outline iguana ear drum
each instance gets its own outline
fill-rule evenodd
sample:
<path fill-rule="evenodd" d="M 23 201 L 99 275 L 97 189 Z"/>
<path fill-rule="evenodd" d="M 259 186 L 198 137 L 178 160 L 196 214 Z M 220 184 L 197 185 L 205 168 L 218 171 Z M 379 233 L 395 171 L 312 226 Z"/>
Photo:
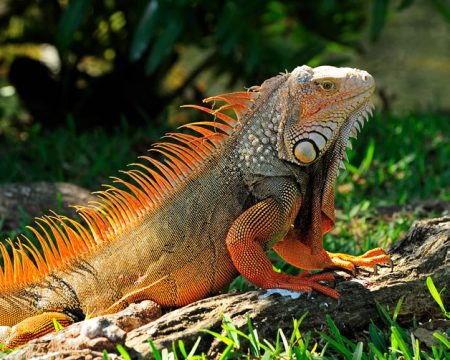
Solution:
<path fill-rule="evenodd" d="M 295 144 L 293 152 L 296 159 L 300 162 L 304 164 L 309 164 L 315 161 L 319 154 L 319 150 L 315 144 L 315 143 L 307 139 L 303 139 Z"/>

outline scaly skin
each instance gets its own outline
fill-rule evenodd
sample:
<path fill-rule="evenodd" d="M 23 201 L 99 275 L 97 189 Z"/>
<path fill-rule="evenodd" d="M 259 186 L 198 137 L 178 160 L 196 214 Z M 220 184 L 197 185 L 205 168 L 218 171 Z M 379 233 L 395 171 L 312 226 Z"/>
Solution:
<path fill-rule="evenodd" d="M 322 236 L 334 226 L 334 184 L 349 136 L 355 136 L 371 108 L 370 98 L 375 83 L 368 73 L 357 69 L 303 66 L 271 79 L 245 93 L 234 93 L 210 98 L 205 101 L 224 101 L 229 105 L 215 110 L 197 106 L 191 106 L 215 115 L 214 121 L 188 125 L 190 129 L 199 132 L 199 136 L 169 134 L 170 140 L 152 148 L 166 156 L 165 164 L 146 158 L 153 166 L 136 165 L 128 174 L 133 181 L 115 180 L 125 184 L 130 192 L 112 188 L 100 194 L 99 203 L 79 210 L 86 223 L 84 227 L 68 219 L 54 215 L 39 220 L 35 236 L 44 248 L 45 260 L 24 238 L 16 245 L 12 259 L 0 248 L 6 260 L 0 286 L 0 325 L 10 326 L 3 338 L 7 347 L 15 347 L 52 330 L 54 318 L 66 325 L 86 317 L 115 312 L 134 302 L 149 299 L 164 307 L 182 306 L 218 292 L 239 273 L 261 288 L 280 288 L 308 292 L 314 289 L 335 298 L 339 297 L 337 291 L 320 283 L 334 280 L 330 274 L 292 276 L 275 272 L 265 251 L 273 247 L 289 263 L 302 269 L 353 268 L 390 262 L 382 249 L 375 249 L 360 257 L 328 253 L 322 247 Z M 233 109 L 238 117 L 237 123 L 221 111 L 227 108 Z"/>

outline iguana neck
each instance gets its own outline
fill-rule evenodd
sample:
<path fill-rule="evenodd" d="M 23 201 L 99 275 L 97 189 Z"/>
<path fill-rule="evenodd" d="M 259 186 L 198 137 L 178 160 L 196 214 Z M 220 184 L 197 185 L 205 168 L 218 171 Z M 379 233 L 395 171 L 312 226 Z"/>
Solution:
<path fill-rule="evenodd" d="M 346 147 L 349 140 L 350 133 L 353 123 L 350 122 L 343 126 L 339 135 L 331 147 L 333 150 L 328 152 L 316 163 L 309 167 L 297 169 L 303 174 L 298 176 L 303 182 L 300 186 L 303 194 L 302 207 L 296 219 L 296 226 L 299 227 L 304 235 L 304 242 L 312 245 L 313 252 L 316 250 L 313 245 L 316 238 L 331 230 L 335 224 L 335 186 L 342 160 L 346 155 Z"/>

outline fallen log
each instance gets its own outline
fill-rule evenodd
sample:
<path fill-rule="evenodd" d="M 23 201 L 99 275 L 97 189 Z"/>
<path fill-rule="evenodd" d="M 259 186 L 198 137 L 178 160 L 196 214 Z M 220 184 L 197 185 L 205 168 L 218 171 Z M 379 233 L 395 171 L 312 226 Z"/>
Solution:
<path fill-rule="evenodd" d="M 60 182 L 55 183 L 45 182 L 34 182 L 36 183 L 0 184 L 0 218 L 3 222 L 2 231 L 20 228 L 24 215 L 29 219 L 46 214 L 48 214 L 49 210 L 56 210 L 70 217 L 75 217 L 75 209 L 68 207 L 71 205 L 82 205 L 95 198 L 90 191 L 73 184 Z"/>

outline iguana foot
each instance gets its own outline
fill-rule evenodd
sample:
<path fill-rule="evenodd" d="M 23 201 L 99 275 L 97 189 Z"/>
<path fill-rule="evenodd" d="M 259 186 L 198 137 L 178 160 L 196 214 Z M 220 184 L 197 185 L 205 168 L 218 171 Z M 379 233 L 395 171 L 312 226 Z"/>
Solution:
<path fill-rule="evenodd" d="M 31 340 L 52 332 L 55 331 L 55 320 L 62 326 L 65 327 L 73 323 L 73 319 L 65 314 L 58 312 L 48 312 L 27 318 L 6 330 L 1 336 L 0 340 L 2 344 L 1 350 L 12 349 L 24 344 Z"/>
<path fill-rule="evenodd" d="M 326 252 L 327 253 L 332 264 L 331 266 L 327 266 L 327 268 L 340 268 L 346 270 L 350 272 L 355 276 L 357 272 L 357 267 L 363 266 L 364 267 L 373 267 L 375 275 L 377 272 L 377 264 L 388 264 L 393 268 L 393 262 L 384 250 L 380 248 L 375 248 L 359 256 L 355 256 L 347 254 Z"/>
<path fill-rule="evenodd" d="M 392 269 L 393 264 L 390 258 L 383 249 L 377 248 L 370 250 L 364 254 L 359 256 L 355 256 L 339 253 L 333 253 L 322 250 L 313 254 L 312 249 L 307 245 L 296 239 L 296 234 L 293 230 L 285 238 L 274 246 L 274 250 L 286 261 L 290 264 L 300 269 L 313 270 L 342 269 L 356 276 L 356 271 L 358 266 L 372 267 L 376 270 L 377 264 L 390 264 Z"/>
<path fill-rule="evenodd" d="M 334 276 L 329 273 L 323 273 L 310 275 L 308 271 L 304 271 L 296 276 L 294 276 L 282 273 L 277 273 L 270 282 L 270 280 L 262 287 L 266 289 L 271 288 L 279 288 L 309 293 L 313 290 L 334 298 L 339 299 L 340 295 L 337 291 L 321 283 L 322 282 L 327 282 L 334 283 Z"/>

